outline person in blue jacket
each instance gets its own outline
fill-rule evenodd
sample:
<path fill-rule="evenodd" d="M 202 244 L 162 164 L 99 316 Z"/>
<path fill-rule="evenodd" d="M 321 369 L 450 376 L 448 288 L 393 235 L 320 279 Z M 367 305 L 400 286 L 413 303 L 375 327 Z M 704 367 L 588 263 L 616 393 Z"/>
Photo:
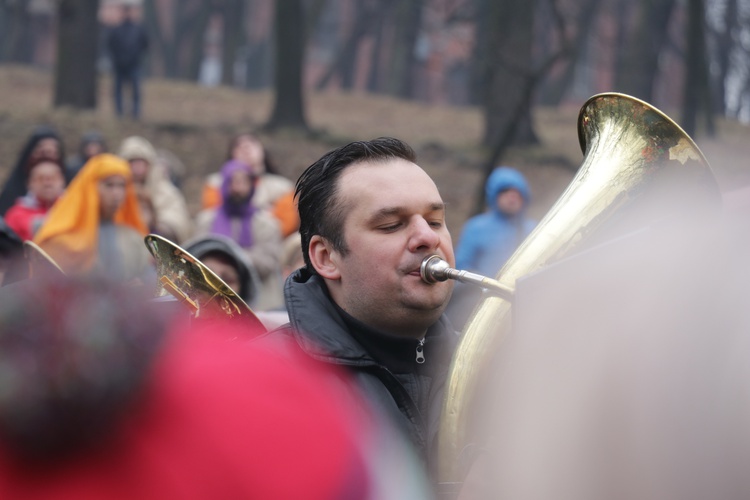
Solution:
<path fill-rule="evenodd" d="M 536 225 L 535 221 L 526 216 L 526 210 L 530 202 L 530 189 L 524 176 L 516 170 L 508 167 L 497 167 L 487 179 L 485 190 L 488 209 L 485 213 L 470 218 L 465 224 L 456 249 L 456 264 L 459 269 L 467 270 L 491 277 L 494 277 L 515 250 Z"/>
<path fill-rule="evenodd" d="M 502 166 L 493 170 L 486 183 L 485 190 L 488 210 L 467 220 L 464 226 L 455 251 L 456 265 L 458 269 L 469 271 L 494 278 L 515 250 L 535 226 L 537 222 L 525 215 L 530 201 L 530 191 L 527 181 L 520 172 L 512 168 Z M 456 328 L 461 328 L 480 296 L 480 291 L 472 286 L 459 284 L 455 287 L 453 297 L 446 313 Z"/>

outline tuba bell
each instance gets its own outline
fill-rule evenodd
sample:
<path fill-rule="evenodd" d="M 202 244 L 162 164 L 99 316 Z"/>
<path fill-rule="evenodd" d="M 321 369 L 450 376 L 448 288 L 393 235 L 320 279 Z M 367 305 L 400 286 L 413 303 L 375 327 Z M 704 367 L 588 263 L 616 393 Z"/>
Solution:
<path fill-rule="evenodd" d="M 574 179 L 552 208 L 492 280 L 512 294 L 516 280 L 574 253 L 628 231 L 638 229 L 652 222 L 654 209 L 665 205 L 679 211 L 691 206 L 720 206 L 720 193 L 709 164 L 692 139 L 665 114 L 643 101 L 623 94 L 607 93 L 591 97 L 581 108 L 578 119 L 578 137 L 585 158 Z M 487 372 L 493 354 L 511 328 L 512 307 L 508 295 L 495 293 L 483 296 L 464 327 L 461 340 L 452 360 L 448 378 L 438 438 L 439 452 L 439 480 L 445 484 L 463 480 L 458 464 L 461 452 L 474 438 L 469 425 L 483 375 Z M 455 279 L 462 271 L 437 269 L 437 275 Z M 482 286 L 482 279 L 474 279 L 475 284 Z"/>
<path fill-rule="evenodd" d="M 258 334 L 266 331 L 266 328 L 245 301 L 210 269 L 198 259 L 176 244 L 167 239 L 155 234 L 148 234 L 143 241 L 155 260 L 159 287 L 157 297 L 170 295 L 188 309 L 192 318 L 201 320 L 230 319 L 242 321 L 248 326 L 247 331 Z"/>

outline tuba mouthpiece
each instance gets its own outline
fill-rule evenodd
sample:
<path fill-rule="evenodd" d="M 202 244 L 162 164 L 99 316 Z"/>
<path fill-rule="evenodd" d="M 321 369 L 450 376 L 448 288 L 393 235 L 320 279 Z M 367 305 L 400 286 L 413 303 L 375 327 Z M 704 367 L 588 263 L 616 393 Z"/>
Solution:
<path fill-rule="evenodd" d="M 490 293 L 510 301 L 513 300 L 514 290 L 494 279 L 467 271 L 451 268 L 448 263 L 437 255 L 432 255 L 425 258 L 422 262 L 420 268 L 420 274 L 423 281 L 429 284 L 432 284 L 450 279 L 480 287 Z"/>
<path fill-rule="evenodd" d="M 420 268 L 420 274 L 423 281 L 430 284 L 438 282 L 446 281 L 449 277 L 446 272 L 450 268 L 448 263 L 437 255 L 432 255 L 425 258 L 422 262 Z"/>

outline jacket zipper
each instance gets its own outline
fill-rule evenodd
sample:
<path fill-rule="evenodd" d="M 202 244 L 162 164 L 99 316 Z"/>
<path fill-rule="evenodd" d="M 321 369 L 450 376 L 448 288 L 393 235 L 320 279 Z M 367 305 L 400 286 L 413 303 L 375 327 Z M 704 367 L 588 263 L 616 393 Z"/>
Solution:
<path fill-rule="evenodd" d="M 424 346 L 425 339 L 423 338 L 424 339 L 420 339 L 418 344 L 416 348 L 416 362 L 419 364 L 423 364 L 425 361 L 424 350 L 423 346 Z"/>

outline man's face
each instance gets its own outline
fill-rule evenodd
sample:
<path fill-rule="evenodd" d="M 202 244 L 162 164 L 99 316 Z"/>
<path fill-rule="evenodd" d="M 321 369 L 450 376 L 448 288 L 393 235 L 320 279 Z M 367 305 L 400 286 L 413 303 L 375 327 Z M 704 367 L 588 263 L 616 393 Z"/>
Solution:
<path fill-rule="evenodd" d="M 100 205 L 100 216 L 102 220 L 109 221 L 113 220 L 114 216 L 125 200 L 127 182 L 124 176 L 117 175 L 113 175 L 100 180 L 98 184 L 98 190 Z"/>
<path fill-rule="evenodd" d="M 146 160 L 137 158 L 129 161 L 130 166 L 132 174 L 133 182 L 137 184 L 141 184 L 145 183 L 146 179 L 149 169 L 150 165 Z"/>
<path fill-rule="evenodd" d="M 524 206 L 524 201 L 523 197 L 519 191 L 515 189 L 506 189 L 499 193 L 496 200 L 497 207 L 500 212 L 506 215 L 515 215 L 521 212 Z"/>
<path fill-rule="evenodd" d="M 440 317 L 452 292 L 453 283 L 449 281 L 433 284 L 424 283 L 419 275 L 422 259 L 435 253 L 454 266 L 454 258 L 451 238 L 445 223 L 445 206 L 435 184 L 418 165 L 401 159 L 395 159 L 384 162 L 363 163 L 348 167 L 340 176 L 338 195 L 345 210 L 344 237 L 349 250 L 346 256 L 331 250 L 331 261 L 336 269 L 327 283 L 333 299 L 352 316 L 373 327 L 397 335 L 419 337 Z"/>
<path fill-rule="evenodd" d="M 40 163 L 34 167 L 29 174 L 28 183 L 27 185 L 29 192 L 45 205 L 50 205 L 62 194 L 65 188 L 65 180 L 62 172 L 59 166 L 53 163 Z"/>

